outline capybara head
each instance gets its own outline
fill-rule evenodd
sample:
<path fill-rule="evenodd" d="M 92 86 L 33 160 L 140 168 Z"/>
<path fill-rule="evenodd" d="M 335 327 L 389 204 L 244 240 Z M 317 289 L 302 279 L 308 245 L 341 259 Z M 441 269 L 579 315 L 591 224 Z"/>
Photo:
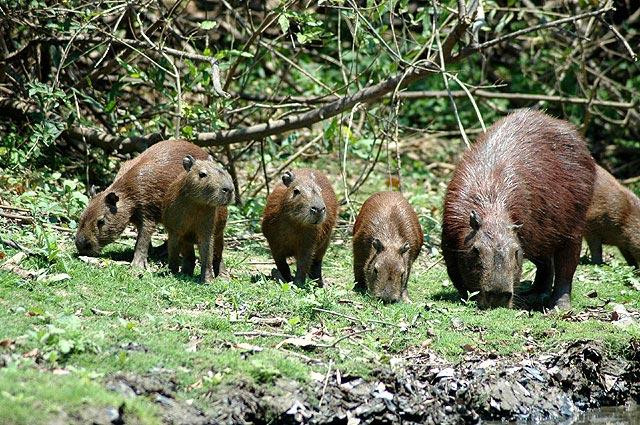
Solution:
<path fill-rule="evenodd" d="M 401 300 L 405 289 L 408 259 L 410 246 L 408 242 L 400 243 L 383 243 L 378 237 L 372 240 L 373 251 L 372 255 L 369 259 L 364 268 L 365 278 L 367 288 L 370 293 L 386 302 L 396 302 Z"/>
<path fill-rule="evenodd" d="M 514 291 L 520 282 L 523 258 L 523 254 L 517 233 L 518 226 L 513 224 L 509 219 L 500 220 L 488 215 L 484 219 L 475 211 L 471 211 L 469 221 L 469 231 L 465 240 L 465 250 L 461 252 L 458 261 L 459 268 L 466 284 L 468 292 L 477 292 L 477 303 L 480 308 L 503 307 L 512 307 Z"/>
<path fill-rule="evenodd" d="M 94 256 L 99 254 L 102 247 L 114 241 L 124 230 L 129 222 L 131 213 L 127 205 L 114 190 L 106 190 L 93 197 L 81 217 L 75 239 L 75 243 L 79 254 Z"/>
<path fill-rule="evenodd" d="M 188 155 L 183 158 L 183 166 L 187 173 L 184 179 L 182 190 L 198 203 L 207 205 L 216 206 L 227 205 L 234 201 L 234 188 L 232 179 L 226 170 L 214 161 L 211 155 L 208 160 L 196 160 L 192 155 Z"/>
<path fill-rule="evenodd" d="M 282 175 L 282 180 L 287 189 L 283 201 L 283 211 L 296 222 L 303 225 L 319 225 L 326 219 L 326 206 L 323 199 L 321 188 L 316 182 L 312 173 L 302 178 L 297 178 L 292 171 L 287 171 Z"/>

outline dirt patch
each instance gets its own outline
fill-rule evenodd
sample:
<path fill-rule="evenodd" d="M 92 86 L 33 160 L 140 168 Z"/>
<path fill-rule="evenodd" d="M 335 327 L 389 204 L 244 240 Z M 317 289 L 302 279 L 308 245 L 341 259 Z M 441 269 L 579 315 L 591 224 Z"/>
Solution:
<path fill-rule="evenodd" d="M 625 356 L 609 357 L 605 348 L 596 342 L 580 341 L 565 346 L 553 353 L 528 357 L 524 355 L 503 357 L 471 353 L 459 364 L 450 364 L 426 349 L 410 351 L 392 360 L 389 368 L 377 371 L 368 379 L 334 373 L 305 385 L 283 379 L 258 387 L 244 383 L 220 387 L 199 403 L 208 411 L 203 411 L 175 398 L 175 382 L 156 375 L 144 377 L 128 374 L 119 374 L 108 378 L 107 387 L 130 397 L 147 396 L 161 408 L 164 422 L 168 424 L 263 424 L 270 423 L 293 424 L 298 423 L 321 424 L 473 424 L 488 420 L 527 421 L 535 423 L 548 420 L 557 421 L 571 417 L 588 408 L 621 405 L 629 401 L 640 401 L 640 342 L 632 342 Z"/>

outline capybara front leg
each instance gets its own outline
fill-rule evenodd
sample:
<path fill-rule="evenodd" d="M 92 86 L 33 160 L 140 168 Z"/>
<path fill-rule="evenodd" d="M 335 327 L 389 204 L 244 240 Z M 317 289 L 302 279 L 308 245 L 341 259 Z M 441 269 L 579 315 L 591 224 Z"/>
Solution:
<path fill-rule="evenodd" d="M 555 281 L 552 294 L 548 304 L 548 308 L 556 308 L 564 310 L 571 308 L 571 302 L 572 280 L 579 261 L 581 249 L 581 239 L 569 241 L 554 254 Z"/>
<path fill-rule="evenodd" d="M 620 248 L 620 250 L 623 256 L 629 265 L 636 268 L 639 268 L 639 264 L 638 262 L 640 258 L 640 252 L 635 253 L 638 255 L 634 255 L 633 251 L 632 250 Z M 640 228 L 638 231 L 640 232 Z"/>
<path fill-rule="evenodd" d="M 538 295 L 550 294 L 552 288 L 554 279 L 554 260 L 553 255 L 539 259 L 531 260 L 536 266 L 536 273 L 532 287 L 532 292 Z"/>
<path fill-rule="evenodd" d="M 214 278 L 212 267 L 213 255 L 213 242 L 210 236 L 211 235 L 207 235 L 201 239 L 198 244 L 200 259 L 201 266 L 201 270 L 200 281 L 204 283 L 209 282 Z"/>
<path fill-rule="evenodd" d="M 169 268 L 172 273 L 177 274 L 179 270 L 180 250 L 180 242 L 177 236 L 170 233 L 168 235 L 168 264 Z"/>
<path fill-rule="evenodd" d="M 196 259 L 194 249 L 194 245 L 190 242 L 183 242 L 181 247 L 182 253 L 182 270 L 181 268 L 182 273 L 187 275 L 192 276 L 195 268 L 195 263 Z"/>
<path fill-rule="evenodd" d="M 214 232 L 213 259 L 212 264 L 214 276 L 219 276 L 222 274 L 226 274 L 226 271 L 223 260 L 222 255 L 224 247 L 224 230 L 226 223 L 227 214 L 226 211 L 218 210 L 216 216 Z"/>
<path fill-rule="evenodd" d="M 325 286 L 324 285 L 322 274 L 322 260 L 317 260 L 317 259 L 312 262 L 312 263 L 309 270 L 309 278 L 312 280 L 316 281 L 317 285 L 317 286 L 321 287 Z"/>
<path fill-rule="evenodd" d="M 282 256 L 274 256 L 274 260 L 277 268 L 277 270 L 280 274 L 279 278 L 282 278 L 286 282 L 291 282 L 293 279 L 290 268 L 286 260 L 286 257 Z"/>
<path fill-rule="evenodd" d="M 589 247 L 590 254 L 591 258 L 591 263 L 598 265 L 600 265 L 603 263 L 602 250 L 602 242 L 600 238 L 592 236 L 585 238 Z"/>
<path fill-rule="evenodd" d="M 138 233 L 134 251 L 134 254 L 132 262 L 132 266 L 146 268 L 148 255 L 151 239 L 156 227 L 155 223 L 147 219 L 143 219 L 141 223 L 138 227 Z"/>
<path fill-rule="evenodd" d="M 294 284 L 298 286 L 302 286 L 305 284 L 306 278 L 308 274 L 311 267 L 312 260 L 310 255 L 303 255 L 296 258 L 296 271 L 295 276 L 293 280 Z"/>

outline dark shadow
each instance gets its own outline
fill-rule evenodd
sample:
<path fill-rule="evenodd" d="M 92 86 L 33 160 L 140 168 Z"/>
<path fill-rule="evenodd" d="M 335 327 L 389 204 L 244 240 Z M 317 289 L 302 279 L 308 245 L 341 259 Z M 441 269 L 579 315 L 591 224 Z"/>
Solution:
<path fill-rule="evenodd" d="M 532 311 L 543 311 L 544 303 L 546 301 L 546 297 L 539 298 L 531 294 L 532 282 L 531 280 L 521 281 L 520 287 L 518 287 L 514 296 L 514 309 Z M 431 300 L 436 301 L 442 301 L 461 304 L 464 303 L 459 294 L 455 289 L 451 290 L 442 289 L 431 297 Z"/>
<path fill-rule="evenodd" d="M 448 290 L 444 289 L 430 297 L 434 301 L 444 301 L 454 303 L 462 303 L 459 293 L 455 290 Z"/>

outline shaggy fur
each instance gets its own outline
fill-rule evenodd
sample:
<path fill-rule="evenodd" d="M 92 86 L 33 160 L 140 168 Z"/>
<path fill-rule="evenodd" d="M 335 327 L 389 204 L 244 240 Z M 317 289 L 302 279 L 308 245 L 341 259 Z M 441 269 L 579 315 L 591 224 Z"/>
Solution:
<path fill-rule="evenodd" d="M 538 266 L 533 291 L 540 296 L 554 287 L 548 306 L 570 307 L 571 282 L 578 262 L 587 209 L 591 200 L 595 175 L 595 165 L 584 140 L 571 124 L 532 110 L 520 110 L 498 121 L 466 152 L 457 167 L 448 188 L 445 200 L 442 239 L 442 249 L 450 278 L 463 297 L 467 297 L 470 292 L 479 292 L 478 302 L 481 307 L 511 306 L 514 291 L 519 284 L 523 257 L 531 260 Z"/>
<path fill-rule="evenodd" d="M 409 302 L 407 285 L 412 265 L 419 254 L 423 243 L 423 234 L 417 215 L 407 200 L 399 192 L 379 192 L 368 198 L 362 206 L 355 222 L 353 230 L 353 253 L 356 290 L 369 290 L 373 295 L 382 299 L 386 302 L 404 301 Z"/>
<path fill-rule="evenodd" d="M 322 260 L 327 249 L 337 216 L 337 202 L 335 194 L 327 177 L 318 170 L 302 169 L 284 173 L 282 180 L 268 196 L 262 223 L 262 231 L 267 240 L 278 270 L 285 281 L 293 281 L 297 285 L 303 285 L 307 275 L 322 287 Z M 297 268 L 294 280 L 286 260 L 290 257 L 295 257 Z"/>
<path fill-rule="evenodd" d="M 592 201 L 587 214 L 587 228 L 585 237 L 590 249 L 592 261 L 597 264 L 602 264 L 602 244 L 617 246 L 630 266 L 639 267 L 640 259 L 640 199 L 632 192 L 623 186 L 610 174 L 605 170 L 598 166 L 596 170 L 596 179 Z"/>

